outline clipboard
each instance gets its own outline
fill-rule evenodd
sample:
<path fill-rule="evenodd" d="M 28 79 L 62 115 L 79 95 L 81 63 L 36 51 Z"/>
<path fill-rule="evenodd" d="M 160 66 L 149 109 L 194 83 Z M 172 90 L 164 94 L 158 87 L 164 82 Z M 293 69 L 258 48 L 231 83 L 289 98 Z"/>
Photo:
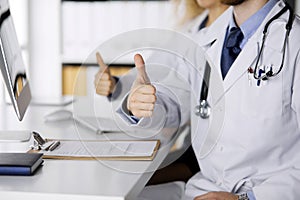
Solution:
<path fill-rule="evenodd" d="M 33 149 L 29 150 L 29 153 L 44 153 L 43 158 L 46 159 L 72 160 L 107 160 L 142 161 L 149 161 L 153 160 L 160 146 L 160 140 L 59 140 L 61 145 L 52 151 L 49 151 Z M 62 154 L 62 149 L 66 150 L 75 151 L 69 147 L 75 144 L 79 148 L 74 150 L 88 151 L 88 153 L 84 155 L 82 153 L 65 152 L 67 153 Z M 98 148 L 104 147 L 101 149 L 107 152 L 102 155 L 94 153 L 98 152 L 93 152 L 95 147 Z M 58 141 L 54 139 L 46 139 L 47 142 Z M 112 149 L 106 150 L 107 147 Z M 134 149 L 138 147 L 140 149 Z"/>

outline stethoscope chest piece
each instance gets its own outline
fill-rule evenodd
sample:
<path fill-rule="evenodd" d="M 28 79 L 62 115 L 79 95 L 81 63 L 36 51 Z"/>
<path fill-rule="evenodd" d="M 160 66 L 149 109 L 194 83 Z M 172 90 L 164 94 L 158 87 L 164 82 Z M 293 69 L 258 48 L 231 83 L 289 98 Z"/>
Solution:
<path fill-rule="evenodd" d="M 211 108 L 207 101 L 208 100 L 202 100 L 199 105 L 198 104 L 195 108 L 195 115 L 197 116 L 199 116 L 204 119 L 210 118 L 209 117 L 211 113 Z"/>

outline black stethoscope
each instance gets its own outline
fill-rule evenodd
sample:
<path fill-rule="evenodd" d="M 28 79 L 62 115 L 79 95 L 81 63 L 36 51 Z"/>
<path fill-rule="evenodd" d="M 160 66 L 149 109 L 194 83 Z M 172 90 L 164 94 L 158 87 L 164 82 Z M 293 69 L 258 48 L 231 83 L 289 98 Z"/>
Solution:
<path fill-rule="evenodd" d="M 253 75 L 256 80 L 267 80 L 271 77 L 278 75 L 281 71 L 283 67 L 284 63 L 286 50 L 287 40 L 291 31 L 294 18 L 294 12 L 293 10 L 288 3 L 285 2 L 285 7 L 283 8 L 274 16 L 267 22 L 264 28 L 263 33 L 262 45 L 260 49 L 254 70 Z M 272 68 L 264 75 L 259 77 L 258 69 L 258 65 L 263 51 L 266 38 L 268 33 L 268 29 L 271 23 L 273 22 L 285 13 L 287 11 L 289 11 L 289 17 L 288 22 L 287 22 L 285 27 L 286 31 L 284 43 L 283 48 L 283 52 L 281 64 L 277 72 L 273 73 Z M 195 115 L 205 119 L 209 118 L 211 112 L 211 108 L 207 100 L 209 86 L 210 72 L 210 67 L 208 63 L 206 63 L 201 91 L 200 94 L 199 104 L 195 108 Z"/>
<path fill-rule="evenodd" d="M 253 75 L 256 80 L 268 80 L 268 78 L 273 77 L 279 74 L 281 71 L 283 67 L 284 63 L 286 50 L 287 40 L 291 31 L 294 17 L 294 12 L 293 10 L 288 3 L 285 2 L 285 7 L 269 20 L 266 24 L 264 28 L 263 33 L 262 45 L 260 50 L 258 56 L 254 70 Z M 277 19 L 287 11 L 289 11 L 289 17 L 285 27 L 286 31 L 283 47 L 283 52 L 282 56 L 281 63 L 280 67 L 279 67 L 277 72 L 274 73 L 270 67 L 270 69 L 265 75 L 261 76 L 259 75 L 258 71 L 258 67 L 259 61 L 261 57 L 268 32 L 268 29 L 270 25 L 273 21 Z"/>
<path fill-rule="evenodd" d="M 204 73 L 204 74 L 201 91 L 200 93 L 199 106 L 198 104 L 195 108 L 195 115 L 198 116 L 199 116 L 204 119 L 208 118 L 210 115 L 211 108 L 207 100 L 209 85 L 210 74 L 211 68 L 208 62 L 206 62 Z"/>

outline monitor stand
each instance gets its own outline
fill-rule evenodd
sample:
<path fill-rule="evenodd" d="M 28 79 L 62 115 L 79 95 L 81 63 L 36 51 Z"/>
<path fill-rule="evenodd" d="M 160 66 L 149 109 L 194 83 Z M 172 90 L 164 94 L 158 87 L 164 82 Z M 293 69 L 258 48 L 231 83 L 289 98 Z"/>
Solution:
<path fill-rule="evenodd" d="M 12 130 L 2 131 L 4 130 L 0 131 L 0 142 L 26 142 L 30 140 L 31 136 L 31 131 L 27 130 L 17 130 L 19 131 Z"/>
<path fill-rule="evenodd" d="M 54 106 L 65 106 L 69 104 L 73 103 L 74 99 L 73 100 L 73 96 L 62 96 L 60 97 L 32 97 L 31 101 L 31 105 Z"/>

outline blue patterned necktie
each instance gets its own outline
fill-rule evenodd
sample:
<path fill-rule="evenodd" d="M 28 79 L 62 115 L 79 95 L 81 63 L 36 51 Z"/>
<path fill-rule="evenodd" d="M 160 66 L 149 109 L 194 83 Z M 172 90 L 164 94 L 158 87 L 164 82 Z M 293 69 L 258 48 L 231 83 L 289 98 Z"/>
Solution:
<path fill-rule="evenodd" d="M 244 37 L 242 32 L 240 28 L 234 27 L 232 28 L 231 28 L 229 33 L 224 43 L 222 52 L 221 63 L 221 67 L 222 75 L 223 79 L 224 79 L 231 66 L 241 51 L 240 44 Z"/>

